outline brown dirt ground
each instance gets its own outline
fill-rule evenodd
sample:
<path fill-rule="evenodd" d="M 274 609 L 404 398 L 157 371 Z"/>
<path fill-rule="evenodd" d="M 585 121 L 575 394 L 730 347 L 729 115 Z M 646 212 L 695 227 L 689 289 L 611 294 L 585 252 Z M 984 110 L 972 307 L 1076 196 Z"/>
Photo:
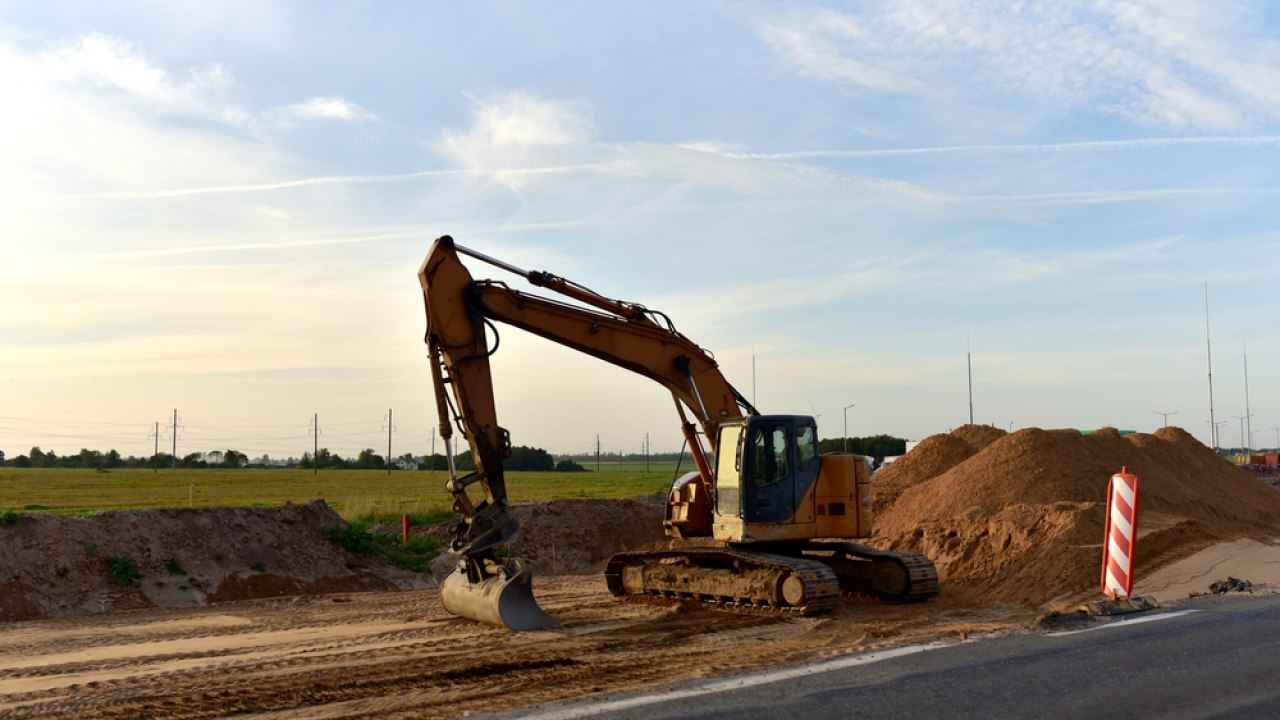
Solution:
<path fill-rule="evenodd" d="M 874 545 L 924 551 L 936 560 L 944 579 L 943 593 L 931 602 L 904 606 L 849 599 L 833 615 L 817 618 L 785 618 L 617 602 L 608 595 L 597 566 L 619 546 L 659 544 L 660 505 L 568 500 L 522 508 L 522 537 L 516 547 L 536 568 L 535 593 L 564 628 L 536 633 L 513 633 L 452 617 L 441 608 L 436 589 L 329 594 L 221 602 L 211 580 L 205 606 L 160 607 L 165 602 L 89 616 L 69 616 L 96 606 L 75 593 L 51 618 L 10 621 L 0 633 L 0 718 L 278 717 L 456 717 L 623 689 L 659 689 L 686 679 L 837 656 L 869 648 L 1032 628 L 1041 614 L 1096 594 L 1106 479 L 1125 464 L 1142 479 L 1138 593 L 1147 585 L 1170 598 L 1203 589 L 1225 572 L 1280 573 L 1280 493 L 1220 460 L 1183 432 L 1170 429 L 1151 435 L 1024 430 L 1008 435 L 990 428 L 968 427 L 929 439 L 873 479 L 881 512 Z M 82 567 L 29 537 L 23 568 L 12 567 L 13 528 L 0 528 L 0 598 L 29 597 L 40 576 L 30 566 L 43 550 L 42 574 L 101 572 L 91 561 Z M 319 559 L 296 537 L 299 567 L 285 568 L 285 555 L 274 556 L 281 577 L 304 583 L 329 575 L 308 566 L 377 574 L 365 559 Z M 286 539 L 267 534 L 236 542 L 245 532 L 274 533 L 249 523 L 241 530 L 220 529 L 248 554 L 224 561 L 219 588 L 247 577 L 238 566 L 267 562 L 266 547 Z M 176 551 L 161 543 L 140 563 L 145 583 Z M 86 537 L 74 536 L 63 549 L 79 563 Z M 184 530 L 176 536 L 184 543 L 200 540 Z M 113 539 L 128 536 L 128 520 Z"/>

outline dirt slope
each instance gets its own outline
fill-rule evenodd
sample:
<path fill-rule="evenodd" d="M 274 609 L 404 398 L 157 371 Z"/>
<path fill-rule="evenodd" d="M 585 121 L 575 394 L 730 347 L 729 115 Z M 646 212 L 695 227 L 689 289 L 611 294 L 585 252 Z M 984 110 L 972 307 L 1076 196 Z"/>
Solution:
<path fill-rule="evenodd" d="M 116 609 L 202 605 L 210 602 L 305 593 L 390 589 L 428 585 L 430 579 L 401 571 L 378 558 L 351 553 L 324 537 L 325 530 L 344 521 L 320 500 L 307 504 L 272 508 L 252 507 L 108 511 L 81 518 L 35 513 L 23 514 L 16 524 L 0 527 L 0 621 L 97 613 Z M 123 585 L 115 583 L 111 561 L 129 560 L 138 573 L 137 579 Z"/>
<path fill-rule="evenodd" d="M 1111 475 L 1126 467 L 1140 478 L 1140 508 L 1137 571 L 1138 575 L 1218 541 L 1245 537 L 1268 541 L 1280 533 L 1280 493 L 1220 458 L 1180 428 L 1165 428 L 1154 434 L 1123 435 L 1108 429 L 1085 435 L 1073 430 L 1024 429 L 1009 435 L 966 427 L 948 435 L 932 436 L 872 480 L 883 512 L 877 516 L 876 540 L 885 547 L 919 550 L 936 560 L 948 592 L 960 594 L 972 602 L 1013 601 L 1034 605 L 1069 600 L 1094 590 L 1098 582 L 1107 485 Z"/>

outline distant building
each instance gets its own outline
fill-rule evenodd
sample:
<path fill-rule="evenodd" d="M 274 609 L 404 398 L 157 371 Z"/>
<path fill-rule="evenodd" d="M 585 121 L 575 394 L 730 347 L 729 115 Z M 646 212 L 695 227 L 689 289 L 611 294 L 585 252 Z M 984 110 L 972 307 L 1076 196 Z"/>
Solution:
<path fill-rule="evenodd" d="M 417 458 L 406 458 L 402 457 L 397 459 L 393 462 L 395 467 L 400 470 L 404 470 L 415 471 L 419 469 L 420 464 Z"/>

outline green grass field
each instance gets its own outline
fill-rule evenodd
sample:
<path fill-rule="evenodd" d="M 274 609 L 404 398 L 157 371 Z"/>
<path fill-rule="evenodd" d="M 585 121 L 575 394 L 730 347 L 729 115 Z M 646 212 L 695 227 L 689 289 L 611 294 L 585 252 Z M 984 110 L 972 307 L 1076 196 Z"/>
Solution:
<path fill-rule="evenodd" d="M 28 469 L 0 467 L 0 511 L 36 511 L 63 514 L 84 514 L 98 510 L 158 507 L 280 505 L 287 502 L 304 503 L 320 497 L 348 521 L 364 523 L 390 521 L 407 512 L 418 522 L 442 521 L 454 517 L 450 509 L 452 498 L 444 489 L 447 472 L 420 471 L 322 470 L 317 474 L 302 469 L 199 469 L 156 472 L 142 469 L 116 469 L 106 472 L 77 469 Z M 672 467 L 631 470 L 603 468 L 601 473 L 507 472 L 508 493 L 514 502 L 580 497 L 621 499 L 663 495 L 672 481 Z"/>

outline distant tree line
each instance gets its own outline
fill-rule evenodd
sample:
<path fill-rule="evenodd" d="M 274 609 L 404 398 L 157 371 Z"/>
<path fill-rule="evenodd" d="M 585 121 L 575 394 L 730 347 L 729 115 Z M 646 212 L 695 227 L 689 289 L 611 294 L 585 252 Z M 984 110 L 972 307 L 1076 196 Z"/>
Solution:
<path fill-rule="evenodd" d="M 820 453 L 844 452 L 847 443 L 848 452 L 873 458 L 875 464 L 880 465 L 885 457 L 894 457 L 903 455 L 906 451 L 906 439 L 881 434 L 876 436 L 826 439 L 820 440 Z"/>
<path fill-rule="evenodd" d="M 311 452 L 304 452 L 301 458 L 274 460 L 265 454 L 255 460 L 234 449 L 191 453 L 174 460 L 174 456 L 163 452 L 147 457 L 122 456 L 115 449 L 107 452 L 85 449 L 74 455 L 62 455 L 33 446 L 29 453 L 6 459 L 5 453 L 0 450 L 0 465 L 18 468 L 78 468 L 95 469 L 176 467 L 185 468 L 260 468 L 264 467 L 342 469 L 387 469 L 387 459 L 371 448 L 364 449 L 353 458 L 344 458 L 326 448 L 319 448 L 314 457 Z M 540 448 L 520 446 L 513 448 L 511 457 L 504 462 L 504 469 L 517 471 L 581 470 L 574 463 L 556 462 L 551 454 Z M 429 470 L 448 470 L 448 458 L 440 454 L 418 456 L 406 453 L 391 460 L 392 469 Z M 475 470 L 475 463 L 469 450 L 455 457 L 455 466 L 462 471 Z"/>
<path fill-rule="evenodd" d="M 387 459 L 371 448 L 364 449 L 353 458 L 344 458 L 322 447 L 314 454 L 305 451 L 301 458 L 272 459 L 267 454 L 251 459 L 244 453 L 232 449 L 190 453 L 174 461 L 174 456 L 163 452 L 147 457 L 122 456 L 114 449 L 107 452 L 85 449 L 76 454 L 62 455 L 33 446 L 29 452 L 6 460 L 5 452 L 0 451 L 0 466 L 24 468 L 81 468 L 94 469 L 176 467 L 187 468 L 253 468 L 266 467 L 340 469 L 387 469 Z M 557 458 L 542 448 L 516 446 L 503 464 L 504 469 L 512 471 L 585 472 L 597 458 L 596 453 L 579 453 L 563 455 Z M 887 456 L 897 456 L 905 453 L 906 440 L 885 435 L 846 439 L 848 452 L 869 456 L 878 464 Z M 676 462 L 692 464 L 689 454 L 683 451 L 662 453 L 601 453 L 598 459 L 609 464 L 655 462 Z M 438 454 L 417 456 L 406 453 L 391 460 L 392 469 L 448 470 L 448 457 Z M 820 440 L 820 451 L 824 453 L 845 451 L 846 440 L 842 438 Z M 468 450 L 455 457 L 455 467 L 461 471 L 475 470 L 472 452 Z"/>

